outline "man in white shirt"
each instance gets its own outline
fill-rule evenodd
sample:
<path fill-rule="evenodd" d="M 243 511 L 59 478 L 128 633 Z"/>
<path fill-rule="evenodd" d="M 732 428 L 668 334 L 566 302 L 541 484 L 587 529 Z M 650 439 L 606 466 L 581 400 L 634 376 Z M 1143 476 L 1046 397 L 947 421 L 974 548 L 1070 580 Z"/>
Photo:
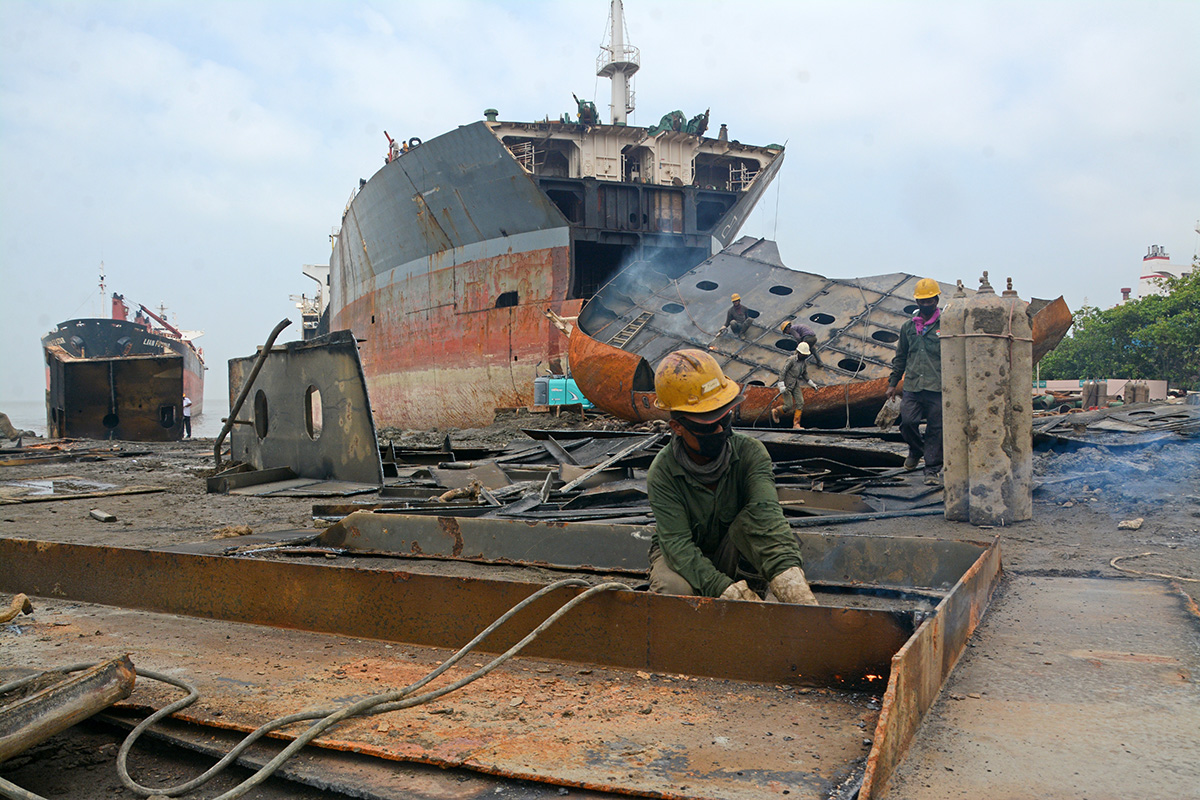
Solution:
<path fill-rule="evenodd" d="M 191 439 L 191 431 L 192 400 L 184 393 L 182 400 L 182 418 L 184 435 L 183 439 Z"/>

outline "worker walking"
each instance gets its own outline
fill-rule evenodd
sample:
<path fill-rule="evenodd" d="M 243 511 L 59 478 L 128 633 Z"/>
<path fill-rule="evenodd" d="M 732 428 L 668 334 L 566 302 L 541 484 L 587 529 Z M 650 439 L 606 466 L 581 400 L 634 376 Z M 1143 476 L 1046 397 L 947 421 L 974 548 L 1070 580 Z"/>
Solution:
<path fill-rule="evenodd" d="M 778 498 L 770 457 L 761 441 L 731 431 L 734 409 L 745 399 L 738 384 L 725 376 L 714 358 L 703 350 L 686 349 L 668 354 L 659 365 L 654 376 L 658 407 L 670 411 L 671 443 L 657 454 L 647 473 L 647 489 L 656 524 L 650 555 L 650 587 L 652 592 L 759 601 L 757 589 L 766 591 L 768 600 L 811 605 L 817 604 L 803 572 L 799 544 L 784 516 Z"/>
<path fill-rule="evenodd" d="M 749 318 L 748 309 L 741 304 L 741 299 L 740 294 L 736 293 L 731 295 L 732 305 L 728 311 L 724 327 L 736 335 L 742 335 L 749 327 Z"/>
<path fill-rule="evenodd" d="M 781 393 L 783 404 L 781 409 L 772 408 L 772 420 L 778 422 L 780 413 L 785 415 L 793 412 L 793 428 L 799 428 L 804 403 L 803 390 L 805 385 L 817 390 L 818 385 L 808 377 L 807 368 L 811 356 L 809 344 L 801 341 L 786 361 L 777 387 Z"/>
<path fill-rule="evenodd" d="M 925 458 L 925 484 L 939 485 L 942 465 L 942 429 L 940 331 L 939 284 L 931 278 L 923 278 L 918 281 L 914 295 L 918 308 L 917 313 L 902 326 L 887 390 L 888 400 L 895 396 L 899 382 L 904 380 L 900 412 L 900 433 L 910 449 L 904 465 L 912 470 Z M 923 437 L 919 426 L 923 421 L 926 425 Z"/>
<path fill-rule="evenodd" d="M 797 323 L 786 319 L 781 326 L 781 331 L 795 340 L 799 343 L 805 343 L 809 346 L 811 353 L 811 360 L 819 367 L 824 367 L 817 350 L 817 336 L 813 329 L 801 323 Z"/>

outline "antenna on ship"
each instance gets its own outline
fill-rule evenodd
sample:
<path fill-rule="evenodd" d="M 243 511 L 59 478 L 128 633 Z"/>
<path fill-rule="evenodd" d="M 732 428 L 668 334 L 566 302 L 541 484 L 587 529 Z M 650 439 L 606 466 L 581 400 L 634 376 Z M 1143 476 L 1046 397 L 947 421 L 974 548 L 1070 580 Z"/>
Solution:
<path fill-rule="evenodd" d="M 100 310 L 99 318 L 103 318 L 105 314 L 106 288 L 106 279 L 104 262 L 100 261 L 99 278 Z"/>
<path fill-rule="evenodd" d="M 608 44 L 601 44 L 601 52 L 597 60 L 597 76 L 611 78 L 612 88 L 610 110 L 612 124 L 626 126 L 626 114 L 634 111 L 634 94 L 631 89 L 630 78 L 640 69 L 640 54 L 638 48 L 625 44 L 625 29 L 623 15 L 623 5 L 621 0 L 612 0 L 610 12 L 610 26 Z"/>

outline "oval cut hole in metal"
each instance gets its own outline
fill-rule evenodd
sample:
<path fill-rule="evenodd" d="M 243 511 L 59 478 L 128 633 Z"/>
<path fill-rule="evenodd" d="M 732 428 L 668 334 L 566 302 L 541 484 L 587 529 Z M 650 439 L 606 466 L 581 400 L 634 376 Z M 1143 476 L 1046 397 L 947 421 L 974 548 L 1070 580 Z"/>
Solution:
<path fill-rule="evenodd" d="M 810 316 L 810 321 L 819 324 L 827 325 L 832 324 L 836 321 L 835 317 L 831 315 L 823 313 L 817 313 Z"/>
<path fill-rule="evenodd" d="M 838 363 L 838 367 L 849 372 L 857 373 L 863 369 L 865 365 L 860 361 L 856 359 L 847 358 L 839 361 Z"/>
<path fill-rule="evenodd" d="M 790 287 L 779 285 L 769 287 L 769 292 L 776 295 L 783 296 L 790 295 L 794 290 Z"/>
<path fill-rule="evenodd" d="M 760 380 L 752 380 L 746 382 L 746 385 L 765 386 L 764 382 Z"/>
<path fill-rule="evenodd" d="M 706 291 L 711 291 L 716 290 L 720 286 L 716 283 L 708 280 L 704 280 L 699 282 L 696 284 L 697 288 Z"/>
<path fill-rule="evenodd" d="M 314 386 L 309 386 L 306 392 L 305 401 L 305 414 L 306 430 L 309 438 L 315 440 L 320 437 L 323 426 L 323 414 L 320 390 Z"/>
<path fill-rule="evenodd" d="M 256 392 L 254 400 L 254 427 L 257 435 L 260 440 L 264 439 L 268 432 L 268 410 L 267 397 L 261 389 Z"/>
<path fill-rule="evenodd" d="M 899 340 L 899 335 L 891 331 L 879 330 L 872 333 L 872 338 L 883 343 L 894 343 Z"/>
<path fill-rule="evenodd" d="M 668 303 L 663 305 L 661 310 L 667 313 L 676 314 L 685 310 L 685 306 L 675 303 Z"/>
<path fill-rule="evenodd" d="M 115 413 L 107 413 L 102 420 L 102 424 L 107 428 L 112 429 L 118 426 L 119 422 L 119 416 Z"/>
<path fill-rule="evenodd" d="M 787 338 L 778 339 L 775 343 L 775 345 L 778 349 L 790 352 L 794 351 L 799 343 L 794 339 L 789 337 Z"/>
<path fill-rule="evenodd" d="M 499 295 L 494 306 L 497 308 L 516 307 L 519 303 L 519 296 L 517 291 L 506 291 Z"/>
<path fill-rule="evenodd" d="M 914 304 L 911 304 L 904 307 L 904 312 L 907 314 L 915 314 L 920 307 Z"/>
<path fill-rule="evenodd" d="M 755 319 L 760 316 L 760 312 L 756 310 L 747 308 L 747 316 L 750 318 Z"/>
<path fill-rule="evenodd" d="M 174 405 L 162 405 L 159 409 L 159 423 L 164 428 L 170 428 L 175 425 L 176 417 Z"/>

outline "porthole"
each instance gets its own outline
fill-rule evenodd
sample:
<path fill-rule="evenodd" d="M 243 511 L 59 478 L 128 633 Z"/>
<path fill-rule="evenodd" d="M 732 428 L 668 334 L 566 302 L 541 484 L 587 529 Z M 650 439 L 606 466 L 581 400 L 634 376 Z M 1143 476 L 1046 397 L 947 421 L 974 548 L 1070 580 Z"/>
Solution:
<path fill-rule="evenodd" d="M 663 305 L 661 310 L 666 313 L 675 314 L 679 313 L 685 310 L 685 306 L 675 303 L 668 303 Z"/>
<path fill-rule="evenodd" d="M 719 285 L 711 281 L 706 280 L 696 283 L 697 288 L 706 291 L 712 291 L 717 289 Z"/>
<path fill-rule="evenodd" d="M 769 288 L 770 293 L 780 296 L 786 296 L 793 293 L 793 288 L 781 285 L 776 285 Z"/>
<path fill-rule="evenodd" d="M 781 350 L 790 352 L 794 351 L 799 343 L 794 339 L 790 337 L 778 339 L 775 343 L 776 347 Z"/>
<path fill-rule="evenodd" d="M 119 416 L 115 413 L 107 413 L 102 420 L 102 424 L 107 428 L 111 430 L 117 427 L 119 423 Z"/>
<path fill-rule="evenodd" d="M 866 364 L 856 359 L 846 358 L 840 360 L 837 364 L 839 368 L 848 372 L 857 373 L 863 370 Z"/>
<path fill-rule="evenodd" d="M 836 320 L 835 316 L 823 313 L 817 313 L 810 316 L 809 320 L 817 324 L 828 325 L 833 324 Z"/>
<path fill-rule="evenodd" d="M 254 426 L 257 437 L 261 440 L 265 438 L 268 432 L 268 407 L 267 398 L 264 392 L 260 389 L 256 393 L 254 400 Z"/>
<path fill-rule="evenodd" d="M 323 426 L 323 410 L 320 391 L 316 386 L 309 386 L 306 392 L 305 401 L 305 416 L 306 430 L 309 438 L 315 440 L 320 437 Z"/>
<path fill-rule="evenodd" d="M 899 338 L 899 335 L 891 331 L 883 330 L 879 330 L 872 333 L 872 338 L 878 341 L 889 344 L 897 342 Z"/>

